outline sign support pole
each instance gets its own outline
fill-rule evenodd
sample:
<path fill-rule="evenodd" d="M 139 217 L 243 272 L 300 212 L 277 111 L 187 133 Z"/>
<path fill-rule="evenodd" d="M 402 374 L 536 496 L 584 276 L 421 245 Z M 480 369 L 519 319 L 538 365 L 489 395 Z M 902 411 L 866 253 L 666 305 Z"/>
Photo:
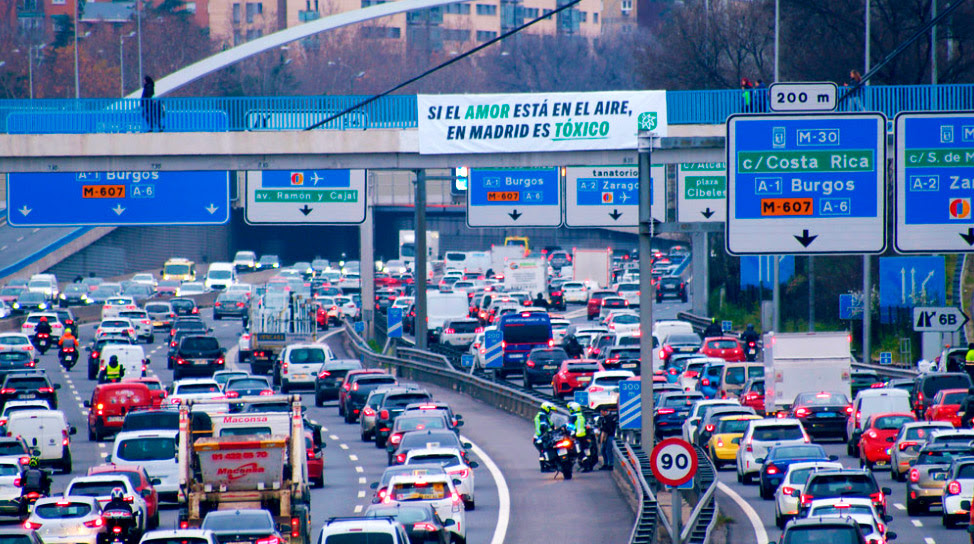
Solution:
<path fill-rule="evenodd" d="M 362 317 L 365 324 L 364 337 L 368 339 L 374 338 L 374 302 L 375 298 L 374 291 L 374 217 L 371 202 L 370 189 L 372 185 L 367 176 L 365 194 L 363 195 L 366 199 L 365 220 L 359 228 L 360 240 L 361 281 L 362 305 Z"/>
<path fill-rule="evenodd" d="M 424 169 L 418 169 L 414 171 L 416 176 L 415 187 L 415 246 L 416 250 L 414 274 L 416 289 L 415 315 L 414 324 L 415 345 L 417 349 L 427 350 L 427 264 L 426 209 L 426 173 Z"/>
<path fill-rule="evenodd" d="M 773 316 L 773 330 L 777 333 L 781 332 L 780 325 L 780 255 L 772 255 L 773 267 L 773 271 L 772 302 L 773 308 L 772 312 Z"/>
<path fill-rule="evenodd" d="M 808 326 L 809 332 L 815 332 L 815 290 L 814 267 L 814 256 L 809 255 L 808 260 L 808 283 L 809 287 L 808 302 L 809 309 Z"/>
<path fill-rule="evenodd" d="M 863 312 L 862 316 L 863 322 L 863 336 L 862 340 L 863 350 L 863 357 L 862 362 L 866 364 L 871 364 L 871 264 L 871 260 L 869 255 L 863 255 Z"/>
<path fill-rule="evenodd" d="M 670 536 L 673 544 L 682 544 L 682 526 L 682 501 L 681 492 L 679 487 L 672 487 L 672 514 L 671 525 L 674 534 Z"/>
<path fill-rule="evenodd" d="M 641 384 L 640 398 L 641 410 L 641 443 L 645 449 L 653 444 L 655 435 L 652 416 L 654 412 L 652 389 L 653 363 L 653 307 L 655 292 L 652 283 L 652 253 L 651 242 L 653 234 L 653 227 L 651 203 L 651 154 L 655 136 L 647 131 L 640 131 L 638 135 L 639 209 L 639 225 L 640 315 L 640 354 L 641 362 L 640 366 Z"/>

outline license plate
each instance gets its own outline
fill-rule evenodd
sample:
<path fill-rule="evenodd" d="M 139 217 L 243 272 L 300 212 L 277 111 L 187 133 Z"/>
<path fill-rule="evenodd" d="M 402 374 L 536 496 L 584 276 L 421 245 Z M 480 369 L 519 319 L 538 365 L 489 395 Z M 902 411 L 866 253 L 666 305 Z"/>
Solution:
<path fill-rule="evenodd" d="M 164 325 L 164 322 L 160 321 L 153 321 L 153 323 L 152 323 L 154 327 L 160 327 Z"/>
<path fill-rule="evenodd" d="M 24 399 L 32 399 L 36 398 L 36 394 L 31 393 L 29 394 L 19 394 L 17 398 Z"/>
<path fill-rule="evenodd" d="M 883 460 L 879 460 L 875 462 L 875 465 L 879 466 L 883 466 L 887 465 L 887 461 Z"/>
<path fill-rule="evenodd" d="M 542 369 L 543 368 L 545 370 L 552 370 L 557 368 L 557 366 L 555 365 L 543 365 Z"/>
<path fill-rule="evenodd" d="M 557 454 L 559 455 L 563 455 L 567 454 L 567 448 L 558 448 L 557 450 Z"/>
<path fill-rule="evenodd" d="M 111 423 L 122 423 L 124 420 L 124 416 L 111 416 L 107 418 L 107 421 Z"/>
<path fill-rule="evenodd" d="M 522 359 L 524 356 L 524 354 L 517 353 L 509 355 L 510 359 Z"/>
<path fill-rule="evenodd" d="M 818 419 L 819 418 L 835 418 L 839 416 L 839 414 L 838 413 L 826 412 L 822 412 L 817 414 Z"/>
<path fill-rule="evenodd" d="M 308 375 L 306 374 L 297 374 L 293 377 L 296 379 L 300 379 L 305 380 L 303 379 L 308 379 Z"/>
<path fill-rule="evenodd" d="M 621 365 L 621 368 L 627 369 L 630 368 L 636 368 L 637 364 L 635 363 L 627 363 Z"/>
<path fill-rule="evenodd" d="M 580 377 L 576 379 L 578 380 L 577 381 L 581 383 L 589 382 L 591 381 L 591 377 Z"/>
<path fill-rule="evenodd" d="M 339 377 L 334 380 L 339 383 L 340 383 L 344 382 L 345 378 L 343 377 Z"/>
<path fill-rule="evenodd" d="M 195 365 L 204 365 L 208 364 L 208 360 L 202 359 L 200 360 L 194 360 L 193 363 Z"/>

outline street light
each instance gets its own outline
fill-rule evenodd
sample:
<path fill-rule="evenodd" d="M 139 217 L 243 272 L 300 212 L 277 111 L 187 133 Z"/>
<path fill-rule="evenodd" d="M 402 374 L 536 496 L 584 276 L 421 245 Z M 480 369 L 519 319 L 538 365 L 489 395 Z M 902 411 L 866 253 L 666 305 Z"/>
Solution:
<path fill-rule="evenodd" d="M 80 88 L 79 65 L 79 59 L 78 42 L 79 38 L 78 33 L 78 26 L 79 24 L 77 6 L 78 0 L 75 0 L 75 18 L 74 41 L 74 60 L 75 82 L 75 98 L 80 99 Z M 85 38 L 91 35 L 90 30 L 80 37 Z"/>
<path fill-rule="evenodd" d="M 124 39 L 132 37 L 136 35 L 136 31 L 133 31 L 128 34 L 119 36 L 120 40 L 119 50 L 120 66 L 120 97 L 125 97 L 124 88 L 124 54 L 123 45 Z"/>
<path fill-rule="evenodd" d="M 42 44 L 40 45 L 30 45 L 28 49 L 29 78 L 29 95 L 30 99 L 34 99 L 32 70 L 34 54 L 35 49 L 38 52 L 47 46 L 47 44 Z"/>

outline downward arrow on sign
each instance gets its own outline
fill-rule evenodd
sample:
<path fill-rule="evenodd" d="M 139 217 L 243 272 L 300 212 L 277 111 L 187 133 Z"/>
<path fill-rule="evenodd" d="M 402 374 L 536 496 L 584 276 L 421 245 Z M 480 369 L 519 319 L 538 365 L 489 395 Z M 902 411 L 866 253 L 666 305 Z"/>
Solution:
<path fill-rule="evenodd" d="M 809 229 L 804 229 L 801 236 L 795 235 L 796 240 L 800 243 L 807 248 L 817 237 L 817 235 L 809 235 Z"/>
<path fill-rule="evenodd" d="M 511 213 L 507 214 L 513 219 L 511 220 L 517 221 L 523 214 L 519 213 L 516 208 Z"/>
<path fill-rule="evenodd" d="M 624 214 L 615 209 L 613 209 L 613 210 L 609 215 L 613 220 L 617 220 Z"/>
<path fill-rule="evenodd" d="M 959 233 L 960 236 L 967 242 L 969 246 L 974 246 L 974 228 L 969 228 L 967 233 Z"/>
<path fill-rule="evenodd" d="M 715 211 L 716 210 L 712 210 L 708 207 L 707 206 L 706 210 L 700 212 L 704 217 L 708 219 L 714 215 Z"/>

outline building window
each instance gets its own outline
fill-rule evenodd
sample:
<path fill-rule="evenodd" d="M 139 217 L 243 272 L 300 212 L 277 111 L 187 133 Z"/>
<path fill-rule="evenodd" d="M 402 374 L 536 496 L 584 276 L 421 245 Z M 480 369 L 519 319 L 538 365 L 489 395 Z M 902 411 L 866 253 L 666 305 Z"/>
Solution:
<path fill-rule="evenodd" d="M 467 42 L 470 38 L 470 30 L 464 29 L 460 29 L 442 28 L 442 37 L 444 41 L 461 42 Z"/>
<path fill-rule="evenodd" d="M 529 19 L 534 19 L 538 17 L 539 13 L 539 8 L 525 8 L 524 11 L 525 17 Z"/>
<path fill-rule="evenodd" d="M 52 5 L 64 5 L 66 4 L 66 0 L 52 0 Z"/>
<path fill-rule="evenodd" d="M 623 14 L 629 14 L 632 10 L 633 5 L 632 0 L 622 0 L 621 5 L 621 10 Z"/>
<path fill-rule="evenodd" d="M 497 37 L 497 32 L 491 31 L 476 31 L 476 37 L 477 41 L 481 42 L 485 42 Z"/>
<path fill-rule="evenodd" d="M 497 5 L 480 4 L 476 4 L 476 14 L 479 15 L 495 16 L 497 13 Z"/>
<path fill-rule="evenodd" d="M 262 3 L 246 3 L 246 23 L 253 23 L 256 15 L 262 14 Z"/>
<path fill-rule="evenodd" d="M 587 22 L 587 12 L 582 11 L 581 14 L 581 22 Z"/>
<path fill-rule="evenodd" d="M 458 4 L 456 3 L 454 4 L 449 4 L 446 6 L 444 6 L 445 12 L 450 14 L 469 15 L 470 13 L 470 5 L 467 3 Z"/>
<path fill-rule="evenodd" d="M 593 12 L 593 23 L 596 23 L 596 25 L 599 21 L 599 15 L 597 12 Z"/>
<path fill-rule="evenodd" d="M 232 20 L 234 24 L 239 24 L 241 21 L 241 5 L 238 3 L 234 3 L 232 9 Z"/>
<path fill-rule="evenodd" d="M 549 9 L 544 9 L 543 12 L 544 15 L 547 16 L 551 14 L 553 10 Z"/>
<path fill-rule="evenodd" d="M 372 26 L 362 27 L 361 34 L 364 38 L 379 39 L 399 39 L 401 35 L 400 27 Z"/>

